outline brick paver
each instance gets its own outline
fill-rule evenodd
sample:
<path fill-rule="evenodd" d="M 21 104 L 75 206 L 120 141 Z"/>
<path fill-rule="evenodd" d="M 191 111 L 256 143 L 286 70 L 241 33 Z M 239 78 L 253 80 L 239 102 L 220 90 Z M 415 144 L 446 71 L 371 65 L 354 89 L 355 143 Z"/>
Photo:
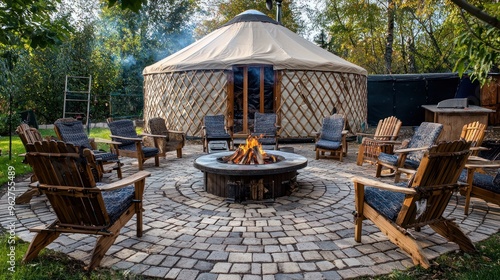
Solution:
<path fill-rule="evenodd" d="M 203 173 L 193 167 L 193 161 L 203 154 L 201 145 L 189 143 L 183 150 L 183 158 L 179 159 L 172 152 L 160 161 L 160 167 L 155 167 L 152 160 L 145 162 L 145 170 L 152 172 L 152 176 L 147 178 L 144 199 L 144 232 L 141 238 L 135 237 L 135 217 L 126 225 L 114 244 L 106 254 L 100 265 L 121 269 L 128 269 L 137 274 L 175 279 L 341 279 L 390 273 L 394 269 L 403 269 L 412 265 L 411 259 L 393 244 L 369 221 L 364 223 L 361 243 L 355 243 L 353 218 L 354 204 L 353 176 L 374 177 L 375 168 L 367 163 L 360 167 L 355 164 L 357 148 L 349 146 L 349 155 L 341 162 L 329 159 L 314 160 L 313 144 L 293 144 L 294 152 L 308 157 L 308 166 L 300 171 L 297 178 L 299 189 L 293 195 L 278 198 L 272 205 L 226 203 L 225 199 L 206 193 L 203 188 Z M 452 198 L 445 215 L 454 219 L 474 242 L 482 241 L 500 230 L 500 207 L 473 198 L 471 204 L 472 212 L 468 215 L 463 214 L 464 198 L 457 194 Z M 29 205 L 16 205 L 16 232 L 22 240 L 31 241 L 33 235 L 26 228 L 50 223 L 55 219 L 44 196 L 34 197 Z M 62 234 L 48 247 L 86 262 L 95 242 L 95 236 Z M 456 245 L 448 242 L 430 230 L 424 228 L 414 236 L 425 238 L 427 244 L 426 255 L 432 258 L 457 249 Z M 124 177 L 137 171 L 137 163 L 132 159 L 124 158 Z M 0 208 L 0 221 L 11 220 L 8 212 Z M 27 185 L 20 181 L 17 190 L 20 194 Z"/>

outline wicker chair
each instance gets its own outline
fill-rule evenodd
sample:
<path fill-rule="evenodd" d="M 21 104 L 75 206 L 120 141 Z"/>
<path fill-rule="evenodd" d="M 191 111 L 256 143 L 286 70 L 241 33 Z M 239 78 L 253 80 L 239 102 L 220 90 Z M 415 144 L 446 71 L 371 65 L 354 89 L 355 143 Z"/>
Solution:
<path fill-rule="evenodd" d="M 46 195 L 56 216 L 56 220 L 46 227 L 36 227 L 29 230 L 37 233 L 30 244 L 22 262 L 28 262 L 36 257 L 40 251 L 57 238 L 62 233 L 99 235 L 87 269 L 91 270 L 98 266 L 106 253 L 118 236 L 122 227 L 136 214 L 136 233 L 138 237 L 142 237 L 142 217 L 143 207 L 142 202 L 146 176 L 150 176 L 149 172 L 142 171 L 115 182 L 108 184 L 96 183 L 93 176 L 89 163 L 95 160 L 91 150 L 79 148 L 65 142 L 46 141 L 38 142 L 40 152 L 28 152 L 27 157 L 28 161 L 39 180 L 36 188 Z"/>
<path fill-rule="evenodd" d="M 144 163 L 147 159 L 154 158 L 155 160 L 155 166 L 159 166 L 159 146 L 158 139 L 162 138 L 166 138 L 166 136 L 159 135 L 145 134 L 138 135 L 136 131 L 132 120 L 119 120 L 108 122 L 108 127 L 110 128 L 112 140 L 121 144 L 113 144 L 111 151 L 119 156 L 123 156 L 137 158 L 139 170 L 144 170 Z M 154 138 L 154 147 L 145 147 L 143 144 L 143 136 L 149 136 Z"/>
<path fill-rule="evenodd" d="M 315 145 L 316 155 L 316 159 L 319 159 L 321 157 L 333 158 L 337 158 L 341 161 L 343 161 L 343 157 L 347 152 L 347 146 L 346 137 L 347 131 L 344 130 L 345 124 L 345 118 L 340 114 L 336 114 L 329 117 L 324 118 L 321 131 L 317 133 L 316 141 Z M 330 152 L 329 156 L 325 155 L 326 152 Z"/>
<path fill-rule="evenodd" d="M 54 123 L 54 129 L 57 136 L 60 140 L 74 145 L 79 147 L 81 146 L 92 150 L 96 158 L 101 173 L 109 172 L 111 170 L 105 170 L 104 165 L 113 164 L 112 170 L 116 170 L 118 178 L 122 178 L 121 164 L 118 156 L 114 153 L 98 150 L 96 143 L 104 143 L 109 145 L 118 144 L 120 143 L 102 139 L 89 138 L 85 132 L 82 122 L 73 118 L 59 118 Z"/>
<path fill-rule="evenodd" d="M 182 158 L 182 149 L 185 144 L 185 133 L 181 131 L 175 131 L 167 129 L 165 119 L 158 117 L 148 120 L 149 133 L 156 135 L 163 135 L 167 137 L 163 138 L 158 138 L 159 143 L 160 155 L 166 158 L 166 153 L 170 151 L 176 151 L 178 158 Z M 150 147 L 154 147 L 154 138 L 147 136 L 144 139 L 144 145 Z"/>
<path fill-rule="evenodd" d="M 232 129 L 231 127 L 226 126 L 225 119 L 224 115 L 208 115 L 204 117 L 204 125 L 202 128 L 202 133 L 203 151 L 206 152 L 208 151 L 208 143 L 211 141 L 215 141 L 219 140 L 227 142 L 228 147 L 232 147 L 233 144 Z"/>
<path fill-rule="evenodd" d="M 394 185 L 367 178 L 357 177 L 353 178 L 355 191 L 355 241 L 361 242 L 363 219 L 369 219 L 395 244 L 408 254 L 416 265 L 428 268 L 430 264 L 418 240 L 411 235 L 410 228 L 419 231 L 423 226 L 428 226 L 448 240 L 457 244 L 461 250 L 470 253 L 477 251 L 471 241 L 452 220 L 447 219 L 442 216 L 447 207 L 449 201 L 453 194 L 460 186 L 457 181 L 470 153 L 470 143 L 463 140 L 457 140 L 453 142 L 443 142 L 429 148 L 422 158 L 419 166 L 414 176 L 406 186 Z"/>
<path fill-rule="evenodd" d="M 263 113 L 255 112 L 254 121 L 254 131 L 251 135 L 259 137 L 259 141 L 261 145 L 266 146 L 273 146 L 273 150 L 278 150 L 278 139 L 279 137 L 278 132 L 280 127 L 277 124 L 277 115 L 274 113 Z"/>
<path fill-rule="evenodd" d="M 381 152 L 388 154 L 393 154 L 394 145 L 402 142 L 396 141 L 403 122 L 393 116 L 380 120 L 374 134 L 366 134 L 358 133 L 358 136 L 363 136 L 362 141 L 359 147 L 357 161 L 357 165 L 361 166 L 365 162 L 376 164 L 378 156 Z"/>
<path fill-rule="evenodd" d="M 435 123 L 423 122 L 416 130 L 414 134 L 410 140 L 403 142 L 402 148 L 394 151 L 395 154 L 380 153 L 377 160 L 376 178 L 382 176 L 382 168 L 385 167 L 393 171 L 389 174 L 395 176 L 395 182 L 399 182 L 402 173 L 409 174 L 413 174 L 419 165 L 424 154 L 427 149 L 436 142 L 443 128 L 443 124 Z"/>

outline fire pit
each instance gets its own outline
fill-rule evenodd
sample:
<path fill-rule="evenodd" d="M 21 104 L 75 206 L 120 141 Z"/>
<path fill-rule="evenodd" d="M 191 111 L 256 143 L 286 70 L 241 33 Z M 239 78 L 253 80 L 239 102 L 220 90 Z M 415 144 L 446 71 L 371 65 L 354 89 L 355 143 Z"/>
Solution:
<path fill-rule="evenodd" d="M 194 167 L 204 172 L 204 187 L 207 192 L 221 197 L 232 198 L 238 200 L 260 200 L 266 198 L 273 198 L 288 195 L 294 187 L 298 170 L 307 166 L 307 160 L 305 157 L 292 153 L 277 151 L 260 150 L 257 154 L 257 148 L 250 148 L 254 152 L 248 152 L 248 147 L 243 149 L 241 145 L 236 152 L 223 152 L 205 155 L 197 158 L 194 163 Z M 236 164 L 231 159 L 236 159 L 237 162 L 246 162 L 249 164 Z M 259 164 L 255 162 L 264 162 Z"/>

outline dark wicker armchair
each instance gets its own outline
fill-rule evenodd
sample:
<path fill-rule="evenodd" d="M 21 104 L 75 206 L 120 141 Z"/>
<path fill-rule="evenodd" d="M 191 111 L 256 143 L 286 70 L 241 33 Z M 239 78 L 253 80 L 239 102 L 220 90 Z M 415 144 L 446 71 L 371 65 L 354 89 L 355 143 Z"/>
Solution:
<path fill-rule="evenodd" d="M 256 112 L 254 118 L 254 130 L 252 135 L 259 137 L 259 142 L 264 146 L 272 146 L 274 150 L 278 150 L 278 139 L 279 137 L 278 132 L 280 127 L 277 124 L 277 115 L 274 113 L 262 113 Z"/>

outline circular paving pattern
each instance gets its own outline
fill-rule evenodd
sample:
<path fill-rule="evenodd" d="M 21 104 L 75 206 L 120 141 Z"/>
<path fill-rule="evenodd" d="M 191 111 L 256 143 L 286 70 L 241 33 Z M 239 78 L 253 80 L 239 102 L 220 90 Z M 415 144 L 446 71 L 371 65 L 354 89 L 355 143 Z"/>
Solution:
<path fill-rule="evenodd" d="M 308 166 L 300 170 L 297 179 L 299 187 L 292 195 L 278 198 L 273 204 L 247 204 L 227 203 L 224 198 L 209 194 L 203 190 L 203 173 L 192 166 L 198 156 L 203 155 L 201 145 L 187 145 L 183 151 L 183 159 L 176 159 L 172 152 L 155 168 L 152 161 L 147 161 L 145 167 L 153 175 L 146 180 L 146 190 L 144 196 L 144 232 L 141 238 L 135 237 L 135 218 L 127 224 L 102 261 L 101 266 L 127 270 L 136 274 L 173 279 L 337 279 L 384 274 L 413 265 L 410 259 L 394 245 L 369 221 L 364 221 L 362 243 L 355 242 L 353 221 L 354 201 L 353 176 L 374 177 L 375 168 L 367 164 L 360 167 L 355 164 L 354 148 L 350 147 L 351 152 L 343 162 L 329 159 L 314 160 L 313 144 L 293 145 L 295 152 L 308 158 Z M 500 208 L 496 205 L 488 204 L 478 199 L 473 199 L 469 216 L 463 215 L 463 197 L 456 195 L 452 199 L 445 213 L 456 221 L 467 235 L 475 242 L 485 239 L 500 229 Z M 55 219 L 45 198 L 41 196 L 33 199 L 29 205 L 19 205 L 16 210 L 18 224 L 17 233 L 23 240 L 30 241 L 33 236 L 26 228 L 48 224 Z M 88 262 L 90 253 L 95 243 L 95 237 L 81 234 L 63 234 L 48 247 L 65 253 L 74 258 Z M 432 259 L 446 252 L 457 250 L 458 246 L 447 242 L 427 227 L 420 232 L 411 232 L 414 236 L 426 242 L 425 254 Z M 138 170 L 132 159 L 124 159 L 124 176 Z M 9 214 L 3 208 L 0 217 L 5 217 Z M 17 191 L 23 191 L 20 183 Z"/>

